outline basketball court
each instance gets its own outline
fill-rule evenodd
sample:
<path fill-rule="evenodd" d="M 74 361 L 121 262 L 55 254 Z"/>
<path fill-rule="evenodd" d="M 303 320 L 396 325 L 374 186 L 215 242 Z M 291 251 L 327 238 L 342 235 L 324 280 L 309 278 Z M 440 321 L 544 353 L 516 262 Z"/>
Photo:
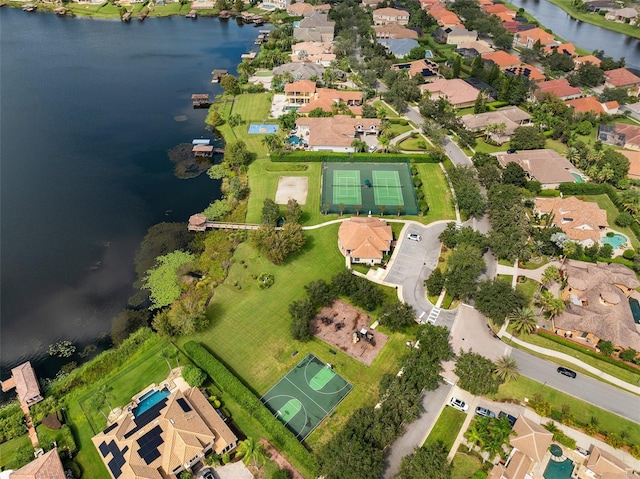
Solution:
<path fill-rule="evenodd" d="M 300 441 L 304 440 L 333 409 L 338 405 L 351 390 L 353 386 L 336 373 L 331 366 L 324 363 L 312 354 L 308 354 L 305 358 L 292 369 L 261 398 L 266 407 L 270 409 L 275 416 L 293 432 Z"/>

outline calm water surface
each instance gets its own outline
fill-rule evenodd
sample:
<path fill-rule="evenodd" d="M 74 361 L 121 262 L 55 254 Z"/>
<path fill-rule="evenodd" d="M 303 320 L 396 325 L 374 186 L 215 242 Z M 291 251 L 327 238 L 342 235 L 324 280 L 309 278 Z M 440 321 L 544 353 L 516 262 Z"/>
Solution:
<path fill-rule="evenodd" d="M 219 195 L 219 184 L 204 175 L 188 181 L 175 178 L 166 151 L 176 144 L 207 135 L 203 122 L 206 111 L 191 109 L 190 95 L 195 92 L 220 93 L 219 87 L 210 83 L 212 68 L 235 69 L 241 54 L 250 49 L 258 32 L 254 27 L 204 18 L 194 21 L 179 17 L 147 20 L 143 23 L 64 18 L 42 13 L 27 14 L 18 9 L 4 8 L 0 11 L 1 65 L 0 91 L 1 323 L 2 380 L 8 375 L 7 368 L 28 358 L 36 361 L 40 375 L 53 374 L 60 364 L 44 361 L 49 344 L 61 339 L 73 340 L 80 348 L 109 333 L 111 319 L 126 305 L 134 278 L 133 255 L 148 227 L 162 221 L 184 221 Z M 174 120 L 184 114 L 187 121 Z"/>

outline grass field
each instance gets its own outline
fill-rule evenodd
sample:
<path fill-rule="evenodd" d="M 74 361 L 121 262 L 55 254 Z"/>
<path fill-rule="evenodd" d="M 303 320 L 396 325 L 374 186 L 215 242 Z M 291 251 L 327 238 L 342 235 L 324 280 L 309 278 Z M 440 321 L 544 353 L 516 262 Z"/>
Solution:
<path fill-rule="evenodd" d="M 418 135 L 415 138 L 409 137 L 400 142 L 398 145 L 399 148 L 404 151 L 415 151 L 417 152 L 426 151 L 429 146 L 428 142 L 422 136 Z"/>
<path fill-rule="evenodd" d="M 516 289 L 522 292 L 528 300 L 528 304 L 531 304 L 534 295 L 540 286 L 538 282 L 529 278 L 525 278 L 525 282 L 523 283 L 517 282 Z"/>
<path fill-rule="evenodd" d="M 640 444 L 640 429 L 637 424 L 621 417 L 549 387 L 545 387 L 536 381 L 521 376 L 516 380 L 508 382 L 500 386 L 498 393 L 492 398 L 498 400 L 513 399 L 520 402 L 527 398 L 533 398 L 536 393 L 540 393 L 558 412 L 562 405 L 566 404 L 570 406 L 571 413 L 576 421 L 583 424 L 589 423 L 592 417 L 596 417 L 602 430 L 609 433 L 614 432 L 626 434 L 627 441 L 636 444 Z"/>
<path fill-rule="evenodd" d="M 27 433 L 14 439 L 1 443 L 0 444 L 0 470 L 4 470 L 8 468 L 12 468 L 17 450 L 26 446 L 31 446 L 31 442 Z"/>
<path fill-rule="evenodd" d="M 387 118 L 396 118 L 399 116 L 384 102 L 379 100 L 372 103 L 375 108 L 382 108 L 386 113 Z"/>
<path fill-rule="evenodd" d="M 600 195 L 596 195 L 580 196 L 580 198 L 590 202 L 594 202 L 607 212 L 607 221 L 611 227 L 629 238 L 634 249 L 640 248 L 640 243 L 633 232 L 630 227 L 621 227 L 615 224 L 615 220 L 620 213 L 617 208 L 605 193 Z"/>
<path fill-rule="evenodd" d="M 429 435 L 425 441 L 424 445 L 432 444 L 439 441 L 443 443 L 447 451 L 450 451 L 461 428 L 467 416 L 467 414 L 451 407 L 445 407 L 433 427 Z"/>
<path fill-rule="evenodd" d="M 425 198 L 430 207 L 429 212 L 419 221 L 424 221 L 427 223 L 438 220 L 450 219 L 455 220 L 455 212 L 449 187 L 443 172 L 439 164 L 425 163 L 414 164 L 418 170 L 419 175 L 423 183 L 422 190 L 425 194 Z"/>
<path fill-rule="evenodd" d="M 290 259 L 282 266 L 274 266 L 262 257 L 247 243 L 241 244 L 236 251 L 227 281 L 217 288 L 212 306 L 208 310 L 212 323 L 211 327 L 194 337 L 180 339 L 181 344 L 190 339 L 198 340 L 207 346 L 257 394 L 262 395 L 305 355 L 310 352 L 325 362 L 331 362 L 339 374 L 354 385 L 354 389 L 336 409 L 306 441 L 312 446 L 325 441 L 339 428 L 354 409 L 373 402 L 380 377 L 386 372 L 397 371 L 399 358 L 404 353 L 406 336 L 400 333 L 390 334 L 390 340 L 371 366 L 368 367 L 339 351 L 336 355 L 329 354 L 329 345 L 317 339 L 304 343 L 292 341 L 289 329 L 288 305 L 293 301 L 304 297 L 304 285 L 316 279 L 329 279 L 344 268 L 344 260 L 336 245 L 338 225 L 330 226 L 307 232 L 307 243 L 304 250 Z M 274 274 L 275 282 L 269 289 L 260 290 L 254 276 L 262 273 Z M 386 287 L 386 294 L 395 296 L 395 290 Z M 298 356 L 292 357 L 293 351 L 298 351 Z"/>
<path fill-rule="evenodd" d="M 246 144 L 248 149 L 256 153 L 259 159 L 263 158 L 267 158 L 267 148 L 261 143 L 265 135 L 248 135 L 247 130 L 250 123 L 262 123 L 269 117 L 271 102 L 271 94 L 261 93 L 243 94 L 234 97 L 233 101 L 226 102 L 219 110 L 222 117 L 227 120 L 230 115 L 240 115 L 244 123 L 232 128 L 227 122 L 218 128 L 228 141 L 231 139 L 241 138 Z"/>
<path fill-rule="evenodd" d="M 454 457 L 451 464 L 452 466 L 452 472 L 451 479 L 470 479 L 481 467 L 479 459 L 473 456 L 472 456 L 458 452 Z"/>

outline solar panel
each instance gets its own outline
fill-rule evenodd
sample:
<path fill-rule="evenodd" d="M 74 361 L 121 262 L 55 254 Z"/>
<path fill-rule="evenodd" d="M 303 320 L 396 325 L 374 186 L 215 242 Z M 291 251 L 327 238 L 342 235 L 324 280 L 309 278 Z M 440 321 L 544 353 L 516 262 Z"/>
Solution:
<path fill-rule="evenodd" d="M 109 449 L 106 443 L 103 441 L 99 446 L 99 450 L 104 458 L 105 457 L 106 457 L 109 452 Z"/>
<path fill-rule="evenodd" d="M 106 434 L 113 430 L 114 429 L 118 426 L 118 424 L 117 422 L 112 424 L 105 429 L 103 431 L 104 434 Z"/>
<path fill-rule="evenodd" d="M 122 471 L 122 465 L 119 465 L 119 464 L 115 458 L 114 458 L 107 464 L 114 478 L 116 478 L 116 479 L 121 475 Z"/>
<path fill-rule="evenodd" d="M 189 404 L 188 404 L 184 398 L 178 398 L 177 401 L 184 413 L 191 411 L 192 409 Z"/>
<path fill-rule="evenodd" d="M 147 465 L 151 464 L 156 459 L 161 456 L 158 448 L 164 441 L 161 435 L 163 429 L 159 426 L 156 426 L 136 441 L 140 447 L 138 451 L 139 456 L 144 460 Z"/>

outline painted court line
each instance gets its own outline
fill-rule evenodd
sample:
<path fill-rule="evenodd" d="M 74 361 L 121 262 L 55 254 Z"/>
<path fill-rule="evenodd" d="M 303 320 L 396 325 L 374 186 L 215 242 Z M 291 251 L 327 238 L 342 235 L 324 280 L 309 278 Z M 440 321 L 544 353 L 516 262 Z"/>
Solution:
<path fill-rule="evenodd" d="M 276 412 L 275 416 L 285 421 L 284 424 L 288 424 L 296 415 L 302 408 L 302 404 L 298 399 L 292 398 Z M 294 410 L 284 409 L 290 407 Z"/>
<path fill-rule="evenodd" d="M 329 412 L 328 412 L 314 400 L 303 391 L 294 383 L 288 378 L 286 376 L 282 379 L 285 379 L 290 383 L 303 394 L 317 406 L 325 413 L 325 416 L 329 414 Z"/>

